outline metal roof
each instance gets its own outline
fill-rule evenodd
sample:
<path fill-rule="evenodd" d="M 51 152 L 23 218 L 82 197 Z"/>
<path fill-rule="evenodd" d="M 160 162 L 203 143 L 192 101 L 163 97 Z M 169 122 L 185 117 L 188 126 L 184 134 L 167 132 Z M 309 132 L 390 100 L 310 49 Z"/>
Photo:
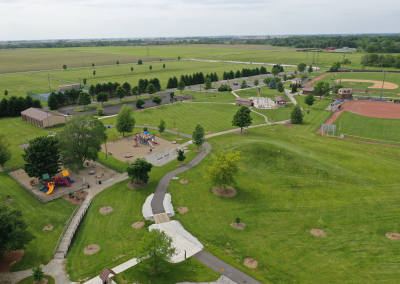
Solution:
<path fill-rule="evenodd" d="M 99 277 L 103 282 L 107 280 L 108 276 L 111 274 L 117 275 L 113 270 L 106 268 L 105 267 Z"/>
<path fill-rule="evenodd" d="M 51 111 L 47 111 L 43 109 L 35 108 L 30 108 L 26 110 L 22 112 L 21 111 L 21 115 L 25 115 L 29 117 L 31 117 L 38 120 L 43 120 L 47 118 L 47 117 L 56 116 L 62 116 L 62 115 Z"/>
<path fill-rule="evenodd" d="M 236 100 L 237 101 L 245 101 L 249 102 L 253 100 L 251 99 L 237 97 Z"/>
<path fill-rule="evenodd" d="M 287 100 L 281 96 L 277 96 L 274 98 L 276 102 L 287 102 Z"/>

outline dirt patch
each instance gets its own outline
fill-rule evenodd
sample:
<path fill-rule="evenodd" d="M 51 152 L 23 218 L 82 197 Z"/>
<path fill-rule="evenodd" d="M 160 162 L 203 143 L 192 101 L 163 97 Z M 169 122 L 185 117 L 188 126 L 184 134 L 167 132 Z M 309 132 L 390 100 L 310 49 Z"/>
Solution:
<path fill-rule="evenodd" d="M 181 179 L 180 182 L 182 184 L 187 184 L 189 181 L 186 179 Z"/>
<path fill-rule="evenodd" d="M 216 97 L 210 97 L 213 98 L 218 98 Z"/>
<path fill-rule="evenodd" d="M 392 240 L 400 240 L 400 234 L 398 233 L 389 232 L 385 234 L 386 237 Z"/>
<path fill-rule="evenodd" d="M 311 229 L 310 232 L 312 235 L 319 237 L 325 237 L 326 235 L 327 234 L 323 231 L 318 229 Z"/>
<path fill-rule="evenodd" d="M 212 192 L 216 195 L 226 197 L 232 197 L 236 196 L 237 192 L 236 189 L 230 186 L 226 188 L 228 189 L 224 189 L 220 187 L 214 187 L 212 188 Z"/>
<path fill-rule="evenodd" d="M 106 207 L 103 207 L 99 210 L 100 214 L 106 215 L 112 213 L 114 211 L 113 207 L 109 206 L 104 206 Z"/>
<path fill-rule="evenodd" d="M 176 140 L 180 141 L 184 139 L 180 138 L 176 138 L 175 140 Z"/>
<path fill-rule="evenodd" d="M 206 131 L 205 134 L 209 134 L 213 132 L 210 131 Z"/>
<path fill-rule="evenodd" d="M 202 148 L 198 148 L 200 149 L 195 149 L 191 151 L 197 152 L 198 152 L 198 153 L 202 151 Z"/>
<path fill-rule="evenodd" d="M 48 225 L 44 227 L 43 230 L 44 231 L 52 231 L 54 227 L 55 226 L 49 225 Z"/>
<path fill-rule="evenodd" d="M 243 230 L 246 228 L 246 224 L 241 222 L 242 223 L 231 223 L 230 226 L 236 229 Z"/>
<path fill-rule="evenodd" d="M 140 222 L 136 222 L 132 224 L 132 228 L 140 229 L 141 228 L 145 225 L 145 222 L 141 221 Z"/>
<path fill-rule="evenodd" d="M 132 183 L 130 180 L 127 184 L 127 186 L 131 189 L 139 189 L 144 188 L 148 185 L 150 181 L 149 181 L 146 183 L 145 183 L 142 181 L 140 179 L 138 184 L 136 180 Z"/>
<path fill-rule="evenodd" d="M 351 79 L 343 79 L 340 81 L 349 82 L 361 82 L 374 83 L 374 85 L 367 88 L 374 88 L 381 89 L 383 84 L 383 89 L 396 89 L 400 87 L 396 84 L 388 82 L 383 83 L 382 81 L 369 80 Z M 336 80 L 337 82 L 340 80 Z"/>
<path fill-rule="evenodd" d="M 90 255 L 94 254 L 99 251 L 100 247 L 96 244 L 92 244 L 87 246 L 84 248 L 84 254 Z"/>
<path fill-rule="evenodd" d="M 244 264 L 246 267 L 254 269 L 258 267 L 258 261 L 253 258 L 248 257 L 248 258 L 245 259 Z"/>
<path fill-rule="evenodd" d="M 312 108 L 305 108 L 305 110 L 312 110 Z"/>
<path fill-rule="evenodd" d="M 284 124 L 285 127 L 289 129 L 293 129 L 292 128 L 291 124 Z"/>
<path fill-rule="evenodd" d="M 173 130 L 178 130 L 178 128 L 173 128 Z"/>
<path fill-rule="evenodd" d="M 146 123 L 142 125 L 147 126 L 150 124 Z"/>
<path fill-rule="evenodd" d="M 269 129 L 272 131 L 276 131 L 276 129 Z"/>
<path fill-rule="evenodd" d="M 48 280 L 47 278 L 44 278 L 40 281 L 36 281 L 32 284 L 45 284 L 49 281 Z"/>
<path fill-rule="evenodd" d="M 13 201 L 13 199 L 7 199 L 3 202 L 6 204 L 12 203 Z"/>
<path fill-rule="evenodd" d="M 167 135 L 165 133 L 157 133 L 158 137 L 159 136 Z"/>
<path fill-rule="evenodd" d="M 178 211 L 180 214 L 184 214 L 189 211 L 187 207 L 180 207 L 179 206 Z"/>
<path fill-rule="evenodd" d="M 24 254 L 24 250 L 16 250 L 18 251 L 13 251 L 5 253 L 0 259 L 0 272 L 4 272 L 10 269 L 13 265 L 21 260 Z"/>
<path fill-rule="evenodd" d="M 249 134 L 249 132 L 244 130 L 243 131 L 237 130 L 233 132 L 236 134 L 243 135 Z"/>
<path fill-rule="evenodd" d="M 78 191 L 74 193 L 74 197 L 71 197 L 70 199 L 70 195 L 66 195 L 65 198 L 68 201 L 73 204 L 78 204 L 80 203 L 82 198 L 84 198 L 85 199 L 88 194 L 88 192 L 87 191 L 83 191 L 83 194 L 82 191 Z"/>

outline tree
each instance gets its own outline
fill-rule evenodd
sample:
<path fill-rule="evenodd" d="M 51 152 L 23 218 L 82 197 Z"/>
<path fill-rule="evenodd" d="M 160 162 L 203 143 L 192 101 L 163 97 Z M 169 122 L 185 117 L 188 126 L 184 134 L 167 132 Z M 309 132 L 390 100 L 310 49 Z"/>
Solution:
<path fill-rule="evenodd" d="M 284 89 L 283 84 L 284 83 L 281 82 L 277 83 L 277 90 L 279 93 L 284 92 Z"/>
<path fill-rule="evenodd" d="M 101 151 L 101 144 L 107 139 L 106 131 L 107 129 L 102 122 L 102 121 L 95 118 L 89 114 L 85 114 L 81 115 L 76 115 L 70 120 L 66 122 L 66 126 L 57 135 L 59 142 L 60 149 L 62 149 L 63 159 L 63 164 L 68 168 L 75 172 L 79 171 L 86 160 L 97 160 L 99 151 Z"/>
<path fill-rule="evenodd" d="M 85 77 L 83 80 L 83 84 L 86 85 L 87 81 L 87 79 Z"/>
<path fill-rule="evenodd" d="M 251 125 L 252 123 L 252 118 L 250 114 L 251 110 L 246 106 L 241 106 L 233 118 L 232 123 L 233 126 L 237 126 L 241 128 L 241 133 L 243 128 L 243 127 L 247 127 Z"/>
<path fill-rule="evenodd" d="M 94 69 L 93 73 L 94 77 L 96 75 L 96 71 Z"/>
<path fill-rule="evenodd" d="M 269 84 L 269 88 L 272 89 L 276 89 L 276 82 L 275 78 L 272 78 Z"/>
<path fill-rule="evenodd" d="M 257 79 L 254 80 L 254 85 L 257 86 L 259 85 L 259 80 Z"/>
<path fill-rule="evenodd" d="M 186 158 L 185 154 L 184 156 L 184 151 L 180 149 L 178 151 L 178 155 L 177 159 L 179 162 L 183 162 Z"/>
<path fill-rule="evenodd" d="M 311 73 L 313 72 L 313 68 L 311 64 L 308 69 L 308 73 L 312 74 Z"/>
<path fill-rule="evenodd" d="M 151 95 L 155 93 L 156 91 L 156 89 L 153 84 L 148 84 L 147 89 L 146 87 L 146 92 Z"/>
<path fill-rule="evenodd" d="M 38 266 L 33 268 L 32 269 L 33 276 L 35 281 L 38 282 L 42 281 L 44 274 L 42 267 Z"/>
<path fill-rule="evenodd" d="M 51 111 L 52 110 L 57 110 L 58 108 L 58 103 L 57 96 L 53 91 L 48 98 L 48 105 Z"/>
<path fill-rule="evenodd" d="M 4 165 L 7 161 L 11 159 L 12 155 L 12 153 L 10 149 L 11 146 L 5 134 L 0 134 L 0 164 L 4 170 Z"/>
<path fill-rule="evenodd" d="M 63 65 L 63 69 L 66 70 L 67 68 L 67 66 L 65 65 Z"/>
<path fill-rule="evenodd" d="M 285 73 L 282 77 L 283 77 L 283 81 L 286 81 L 288 77 Z"/>
<path fill-rule="evenodd" d="M 247 84 L 245 80 L 243 80 L 241 84 L 241 89 L 245 89 L 247 86 Z"/>
<path fill-rule="evenodd" d="M 90 104 L 91 102 L 90 96 L 89 93 L 83 92 L 81 92 L 78 99 L 78 103 L 79 105 L 83 105 L 85 109 L 85 106 Z"/>
<path fill-rule="evenodd" d="M 8 115 L 8 102 L 6 98 L 3 98 L 0 103 L 0 117 L 7 117 Z"/>
<path fill-rule="evenodd" d="M 178 56 L 178 60 L 180 60 L 180 56 Z"/>
<path fill-rule="evenodd" d="M 271 77 L 266 77 L 268 78 L 264 78 L 263 82 L 265 83 L 263 84 L 269 85 L 272 79 Z"/>
<path fill-rule="evenodd" d="M 198 124 L 195 128 L 195 129 L 192 135 L 193 144 L 194 144 L 199 148 L 205 141 L 205 135 L 204 128 L 200 125 Z"/>
<path fill-rule="evenodd" d="M 143 237 L 137 248 L 137 259 L 139 263 L 139 269 L 150 274 L 158 274 L 164 272 L 168 272 L 168 268 L 169 266 L 168 262 L 173 256 L 177 254 L 176 249 L 172 244 L 172 238 L 170 237 L 164 232 L 157 229 L 153 229 Z"/>
<path fill-rule="evenodd" d="M 116 61 L 116 64 L 119 65 L 119 61 Z"/>
<path fill-rule="evenodd" d="M 154 96 L 152 100 L 153 104 L 154 103 L 158 106 L 161 104 L 162 100 L 163 99 L 159 96 Z"/>
<path fill-rule="evenodd" d="M 130 95 L 129 94 L 131 90 L 131 85 L 127 82 L 126 82 L 122 84 L 122 87 L 125 91 L 126 95 Z"/>
<path fill-rule="evenodd" d="M 226 154 L 217 152 L 213 158 L 210 162 L 212 163 L 210 166 L 206 167 L 206 173 L 205 178 L 214 186 L 222 188 L 226 191 L 226 186 L 235 184 L 234 178 L 237 174 L 239 170 L 238 165 L 241 159 L 240 156 L 240 152 L 232 153 L 234 152 L 230 151 Z"/>
<path fill-rule="evenodd" d="M 161 86 L 160 82 L 158 78 L 153 78 L 155 79 L 150 79 L 149 83 L 153 84 L 153 86 L 157 89 L 155 90 L 159 91 L 161 90 Z"/>
<path fill-rule="evenodd" d="M 61 157 L 59 145 L 58 146 L 59 141 L 57 138 L 50 136 L 40 136 L 30 141 L 30 146 L 24 149 L 22 156 L 25 162 L 24 169 L 29 177 L 35 177 L 41 179 L 43 174 L 48 174 L 51 176 L 58 174 L 61 170 Z"/>
<path fill-rule="evenodd" d="M 140 179 L 143 183 L 147 183 L 149 180 L 149 176 L 148 174 L 151 170 L 153 165 L 152 164 L 148 162 L 143 158 L 142 159 L 138 158 L 133 162 L 129 164 L 130 163 L 127 163 L 126 170 L 128 174 L 128 175 L 131 179 L 131 183 L 133 183 L 136 178 L 136 180 L 138 184 Z"/>
<path fill-rule="evenodd" d="M 5 90 L 4 92 L 4 96 L 6 96 L 6 98 L 8 94 L 8 90 Z"/>
<path fill-rule="evenodd" d="M 134 68 L 132 67 L 130 68 L 133 73 Z"/>
<path fill-rule="evenodd" d="M 165 68 L 165 62 L 163 65 L 163 68 Z"/>
<path fill-rule="evenodd" d="M 301 109 L 299 105 L 296 105 L 292 112 L 291 113 L 291 118 L 290 120 L 292 124 L 301 124 L 303 121 L 303 114 Z"/>
<path fill-rule="evenodd" d="M 329 94 L 330 88 L 329 83 L 325 83 L 321 81 L 320 81 L 314 89 L 314 94 L 321 97 L 320 98 L 321 100 L 322 96 L 324 96 L 328 94 Z"/>
<path fill-rule="evenodd" d="M 299 65 L 298 63 L 297 69 L 300 73 L 304 72 L 306 68 L 306 64 L 304 63 L 300 63 Z"/>
<path fill-rule="evenodd" d="M 92 65 L 93 68 L 95 66 L 93 62 Z"/>
<path fill-rule="evenodd" d="M 133 129 L 135 124 L 135 119 L 133 116 L 133 109 L 132 105 L 128 105 L 124 104 L 118 114 L 117 119 L 116 127 L 118 132 L 123 134 L 123 137 L 125 132 L 132 132 Z"/>
<path fill-rule="evenodd" d="M 305 103 L 310 107 L 314 104 L 315 100 L 313 93 L 309 93 L 306 97 L 305 99 Z"/>
<path fill-rule="evenodd" d="M 170 100 L 172 103 L 173 105 L 174 94 L 175 96 L 174 92 L 171 92 L 170 95 Z"/>
<path fill-rule="evenodd" d="M 209 78 L 206 79 L 204 90 L 205 88 L 206 92 L 211 89 L 212 85 L 211 87 L 211 79 Z"/>
<path fill-rule="evenodd" d="M 142 65 L 143 64 L 142 59 L 139 59 L 138 61 L 138 65 Z"/>
<path fill-rule="evenodd" d="M 118 88 L 117 86 L 116 93 L 117 97 L 120 98 L 120 102 L 124 96 L 125 98 L 126 93 L 125 89 L 119 86 Z"/>
<path fill-rule="evenodd" d="M 137 96 L 141 94 L 141 91 L 139 87 L 137 86 L 136 86 L 132 88 L 132 94 L 136 96 L 137 99 Z"/>
<path fill-rule="evenodd" d="M 96 93 L 96 90 L 94 85 L 91 85 L 89 88 L 89 94 L 92 98 L 93 101 L 94 99 L 94 97 Z"/>
<path fill-rule="evenodd" d="M 104 110 L 101 106 L 97 108 L 96 116 L 104 116 L 105 114 Z"/>
<path fill-rule="evenodd" d="M 137 99 L 135 104 L 137 105 L 135 106 L 139 109 L 142 109 L 144 104 L 145 104 L 145 101 L 142 99 Z"/>
<path fill-rule="evenodd" d="M 103 102 L 107 102 L 109 97 L 109 95 L 105 92 L 102 92 L 98 93 L 96 97 L 97 101 L 102 103 L 103 106 Z"/>
<path fill-rule="evenodd" d="M 28 226 L 25 222 L 22 215 L 21 211 L 17 210 L 12 210 L 7 206 L 0 206 L 0 258 L 6 251 L 10 251 L 24 249 L 26 245 L 36 238 L 33 234 L 26 230 Z"/>
<path fill-rule="evenodd" d="M 185 88 L 185 82 L 182 80 L 180 80 L 177 87 L 179 89 L 182 94 L 182 92 Z"/>
<path fill-rule="evenodd" d="M 273 67 L 271 71 L 271 72 L 274 76 L 275 78 L 280 72 L 280 68 L 278 67 Z"/>
<path fill-rule="evenodd" d="M 149 66 L 150 71 L 152 71 L 152 65 Z"/>
<path fill-rule="evenodd" d="M 160 134 L 164 132 L 166 128 L 166 123 L 164 119 L 161 119 L 160 122 L 159 126 L 158 124 L 158 129 Z"/>

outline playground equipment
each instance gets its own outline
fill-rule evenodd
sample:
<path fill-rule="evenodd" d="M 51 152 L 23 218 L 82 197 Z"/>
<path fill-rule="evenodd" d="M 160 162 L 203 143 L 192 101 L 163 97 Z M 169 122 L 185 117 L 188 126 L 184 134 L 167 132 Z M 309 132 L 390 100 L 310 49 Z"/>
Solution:
<path fill-rule="evenodd" d="M 65 184 L 66 186 L 70 186 L 72 185 L 70 184 L 75 182 L 75 180 L 71 180 L 69 176 L 69 172 L 66 170 L 61 172 L 62 176 L 63 177 L 55 177 L 54 179 L 50 179 L 50 177 L 47 173 L 42 176 L 44 181 L 43 182 L 42 186 L 38 189 L 41 191 L 43 190 L 44 193 L 51 194 L 56 184 Z"/>
<path fill-rule="evenodd" d="M 69 176 L 69 174 L 67 170 L 61 172 L 62 176 L 63 177 L 55 177 L 55 180 L 54 180 L 56 184 L 64 184 L 69 187 L 70 185 L 71 187 Z"/>
<path fill-rule="evenodd" d="M 254 107 L 259 108 L 274 109 L 278 107 L 275 102 L 271 99 L 267 97 L 254 97 L 249 99 L 253 99 Z"/>
<path fill-rule="evenodd" d="M 138 144 L 147 145 L 147 144 L 150 145 L 153 149 L 154 147 L 153 143 L 154 144 L 158 144 L 155 140 L 155 135 L 152 135 L 152 137 L 148 131 L 147 131 L 142 134 L 140 134 L 136 133 L 135 136 L 134 140 L 137 142 L 135 145 L 132 146 L 136 147 L 140 145 Z"/>
<path fill-rule="evenodd" d="M 133 157 L 133 154 L 132 153 L 126 153 L 123 155 L 125 158 L 129 158 Z"/>
<path fill-rule="evenodd" d="M 50 195 L 54 189 L 55 185 L 55 182 L 46 182 L 46 188 L 43 192 L 48 194 L 46 195 Z"/>

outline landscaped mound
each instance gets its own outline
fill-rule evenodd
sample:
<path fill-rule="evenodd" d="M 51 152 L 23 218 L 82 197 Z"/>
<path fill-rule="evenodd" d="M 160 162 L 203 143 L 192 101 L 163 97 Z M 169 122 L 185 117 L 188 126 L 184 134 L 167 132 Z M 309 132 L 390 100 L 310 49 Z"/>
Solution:
<path fill-rule="evenodd" d="M 213 193 L 219 196 L 228 197 L 232 197 L 236 196 L 237 192 L 236 189 L 230 186 L 225 189 L 220 187 L 213 187 L 212 190 Z"/>
<path fill-rule="evenodd" d="M 99 251 L 100 247 L 96 244 L 92 244 L 87 246 L 84 248 L 84 253 L 88 255 L 90 255 L 94 254 Z"/>
<path fill-rule="evenodd" d="M 319 237 L 325 237 L 326 235 L 327 234 L 323 231 L 318 229 L 311 229 L 310 232 L 312 235 Z"/>
<path fill-rule="evenodd" d="M 99 211 L 101 215 L 102 214 L 104 215 L 112 213 L 114 209 L 112 208 L 114 207 L 108 206 L 104 206 L 106 207 L 102 207 Z"/>
<path fill-rule="evenodd" d="M 127 184 L 127 186 L 131 189 L 139 189 L 144 188 L 150 183 L 148 182 L 149 183 L 144 183 L 144 182 L 139 180 L 139 183 L 136 182 L 138 181 L 134 181 L 133 183 L 129 181 Z"/>
<path fill-rule="evenodd" d="M 254 269 L 257 268 L 258 264 L 258 261 L 253 258 L 248 257 L 248 258 L 245 259 L 244 264 L 246 267 Z"/>
<path fill-rule="evenodd" d="M 236 229 L 243 230 L 244 230 L 244 229 L 246 226 L 246 224 L 241 222 L 239 223 L 231 223 L 230 226 Z"/>

